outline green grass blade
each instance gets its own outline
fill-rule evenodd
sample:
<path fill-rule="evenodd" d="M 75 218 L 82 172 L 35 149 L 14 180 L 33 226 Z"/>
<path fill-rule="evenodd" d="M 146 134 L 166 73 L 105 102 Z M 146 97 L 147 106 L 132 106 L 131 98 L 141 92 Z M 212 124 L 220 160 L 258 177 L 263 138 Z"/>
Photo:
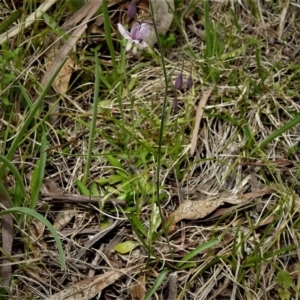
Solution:
<path fill-rule="evenodd" d="M 45 170 L 47 156 L 47 152 L 44 150 L 47 148 L 47 144 L 46 135 L 44 128 L 42 130 L 42 136 L 40 154 L 40 158 L 37 162 L 36 166 L 33 173 L 31 185 L 31 187 L 30 208 L 33 209 L 35 208 L 38 200 L 39 192 L 40 192 L 43 181 Z"/>
<path fill-rule="evenodd" d="M 19 9 L 10 14 L 7 18 L 3 19 L 0 23 L 0 34 L 1 34 L 7 31 L 10 25 L 11 25 L 22 15 L 22 11 L 23 10 Z"/>
<path fill-rule="evenodd" d="M 206 41 L 205 55 L 207 58 L 213 56 L 213 35 L 210 20 L 209 9 L 209 5 L 208 1 L 204 1 L 204 14 L 205 32 L 205 43 Z"/>
<path fill-rule="evenodd" d="M 53 236 L 57 245 L 60 258 L 61 270 L 65 270 L 65 256 L 63 248 L 59 237 L 56 231 L 49 221 L 44 217 L 35 211 L 31 209 L 23 207 L 13 207 L 15 208 L 10 208 L 4 211 L 0 211 L 0 217 L 7 214 L 14 213 L 19 213 L 29 215 L 35 218 L 45 225 L 49 230 Z"/>
<path fill-rule="evenodd" d="M 113 74 L 114 80 L 115 82 L 118 78 L 118 70 L 116 62 L 115 53 L 115 51 L 112 40 L 110 24 L 111 24 L 109 15 L 108 10 L 108 4 L 107 0 L 103 0 L 102 2 L 103 12 L 104 23 L 105 37 L 107 45 L 109 50 L 112 63 L 113 67 Z"/>
<path fill-rule="evenodd" d="M 153 295 L 162 284 L 170 271 L 168 270 L 163 270 L 159 275 L 155 281 L 153 286 L 151 288 L 147 293 L 145 296 L 144 300 L 151 300 Z"/>
<path fill-rule="evenodd" d="M 26 190 L 24 185 L 23 182 L 22 178 L 16 167 L 5 157 L 1 155 L 0 156 L 0 161 L 2 161 L 4 166 L 9 169 L 13 174 L 15 177 L 18 184 L 20 188 L 20 191 L 23 197 L 25 198 L 26 194 Z"/>
<path fill-rule="evenodd" d="M 162 208 L 160 196 L 161 182 L 160 173 L 160 169 L 162 164 L 161 159 L 163 143 L 164 132 L 166 119 L 167 99 L 169 82 L 164 57 L 165 56 L 161 55 L 161 62 L 163 73 L 165 84 L 163 103 L 162 108 L 160 120 L 160 126 L 158 146 L 157 164 L 156 183 L 157 204 L 159 209 L 160 216 L 162 221 L 162 228 L 165 237 L 167 241 L 168 246 L 171 256 L 173 256 L 172 248 L 169 241 L 166 225 L 164 221 L 164 214 Z M 152 26 L 154 27 L 160 52 L 163 53 L 162 46 L 160 42 L 158 30 L 154 21 Z M 152 5 L 150 1 L 150 7 L 152 15 L 155 13 Z"/>
<path fill-rule="evenodd" d="M 196 256 L 200 253 L 214 246 L 219 243 L 219 239 L 215 238 L 214 238 L 210 240 L 209 241 L 202 244 L 197 247 L 189 253 L 184 256 L 177 264 L 177 267 L 183 267 L 185 263 L 189 263 L 189 260 Z"/>
<path fill-rule="evenodd" d="M 84 175 L 82 179 L 82 183 L 85 185 L 87 184 L 87 180 L 89 175 L 91 162 L 92 158 L 94 142 L 95 138 L 96 128 L 97 119 L 98 115 L 99 93 L 99 86 L 100 82 L 99 77 L 99 64 L 98 53 L 99 52 L 95 51 L 95 79 L 94 94 L 93 109 L 93 113 L 91 122 L 89 139 L 88 146 L 87 156 L 85 165 L 84 170 Z"/>
<path fill-rule="evenodd" d="M 299 114 L 286 124 L 277 130 L 275 131 L 270 135 L 260 144 L 258 146 L 255 150 L 258 148 L 262 150 L 271 142 L 276 138 L 283 134 L 285 132 L 297 125 L 299 122 L 300 124 L 300 114 Z"/>
<path fill-rule="evenodd" d="M 1 179 L 0 182 L 0 191 L 1 191 L 3 195 L 9 203 L 10 205 L 10 207 L 14 207 L 15 206 L 13 201 L 12 201 L 10 196 L 5 186 L 2 181 Z"/>
<path fill-rule="evenodd" d="M 66 60 L 65 58 L 62 63 L 57 69 L 52 76 L 49 81 L 43 89 L 42 92 L 36 102 L 20 129 L 16 135 L 6 156 L 7 160 L 12 160 L 14 154 L 24 136 L 27 129 L 32 121 L 36 116 L 36 114 L 38 110 L 41 106 L 43 101 L 44 101 L 46 95 L 54 80 L 58 74 L 64 64 Z M 6 166 L 2 166 L 0 170 L 0 179 L 2 178 L 6 170 Z M 24 91 L 22 92 L 25 92 L 25 88 Z"/>

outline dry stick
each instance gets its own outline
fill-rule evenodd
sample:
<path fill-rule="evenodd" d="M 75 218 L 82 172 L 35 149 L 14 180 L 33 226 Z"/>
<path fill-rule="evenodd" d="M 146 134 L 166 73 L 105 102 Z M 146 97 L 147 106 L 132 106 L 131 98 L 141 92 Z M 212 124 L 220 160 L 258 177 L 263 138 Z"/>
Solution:
<path fill-rule="evenodd" d="M 178 278 L 177 272 L 174 272 L 169 275 L 168 290 L 168 300 L 176 300 L 177 296 L 177 289 L 178 282 L 177 284 Z"/>
<path fill-rule="evenodd" d="M 53 203 L 59 203 L 64 204 L 68 203 L 73 204 L 96 204 L 104 200 L 103 199 L 103 198 L 95 196 L 87 196 L 71 194 L 51 193 L 41 193 L 40 195 L 43 199 L 43 201 Z M 106 199 L 104 205 L 113 205 L 126 206 L 126 202 L 122 200 L 116 199 Z"/>
<path fill-rule="evenodd" d="M 56 0 L 47 0 L 39 6 L 35 12 L 34 12 L 29 16 L 27 18 L 24 23 L 18 25 L 14 27 L 10 30 L 0 35 L 0 44 L 1 44 L 6 41 L 10 38 L 15 36 L 23 30 L 28 27 L 36 20 L 40 18 L 41 18 L 42 14 L 48 10 L 53 5 L 58 1 Z"/>
<path fill-rule="evenodd" d="M 197 109 L 196 115 L 194 128 L 192 136 L 190 153 L 193 155 L 195 151 L 197 144 L 199 128 L 203 113 L 203 109 L 205 106 L 210 96 L 212 91 L 213 91 L 213 87 L 203 93 L 201 100 L 199 102 Z"/>

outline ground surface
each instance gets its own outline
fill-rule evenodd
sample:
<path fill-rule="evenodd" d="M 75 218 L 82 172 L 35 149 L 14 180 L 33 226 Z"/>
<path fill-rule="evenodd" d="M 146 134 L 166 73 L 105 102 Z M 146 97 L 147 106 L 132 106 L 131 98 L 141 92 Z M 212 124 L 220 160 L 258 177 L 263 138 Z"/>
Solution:
<path fill-rule="evenodd" d="M 8 41 L 1 40 L 0 57 L 1 61 L 0 88 L 1 108 L 0 131 L 1 171 L 0 202 L 2 207 L 16 207 L 13 213 L 2 217 L 0 236 L 2 240 L 2 284 L 9 288 L 0 290 L 6 299 L 289 299 L 298 299 L 300 286 L 299 255 L 300 200 L 299 167 L 300 9 L 300 1 L 176 1 L 173 22 L 167 33 L 153 49 L 136 57 L 124 53 L 124 42 L 117 30 L 117 23 L 130 26 L 126 13 L 129 2 L 109 1 L 109 14 L 98 11 L 99 18 L 92 20 L 73 41 L 62 32 L 82 27 L 82 20 L 68 27 L 67 20 L 74 20 L 76 9 L 63 1 L 58 1 L 25 30 L 20 24 L 42 4 L 25 1 L 4 1 L 0 6 L 1 21 L 20 8 L 17 18 L 0 29 L 20 28 Z M 148 1 L 139 1 L 138 6 L 138 20 L 151 19 Z M 60 72 L 51 77 L 51 66 L 54 72 L 69 52 L 68 58 Z M 182 69 L 183 89 L 175 89 L 174 84 Z M 57 232 L 64 254 L 58 252 L 60 243 L 52 237 Z M 72 51 L 59 52 L 68 41 Z M 194 86 L 187 90 L 186 83 L 191 76 Z M 59 53 L 61 60 L 52 60 Z M 66 265 L 62 270 L 63 258 Z"/>

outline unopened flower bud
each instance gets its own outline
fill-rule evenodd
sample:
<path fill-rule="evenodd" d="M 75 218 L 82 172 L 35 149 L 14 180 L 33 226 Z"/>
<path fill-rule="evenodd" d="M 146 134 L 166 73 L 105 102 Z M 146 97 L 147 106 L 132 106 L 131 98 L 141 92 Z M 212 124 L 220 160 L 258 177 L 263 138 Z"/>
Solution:
<path fill-rule="evenodd" d="M 173 111 L 177 111 L 178 107 L 178 100 L 176 96 L 175 97 L 173 100 L 173 104 L 172 105 L 173 107 Z"/>
<path fill-rule="evenodd" d="M 134 19 L 136 16 L 137 12 L 137 8 L 135 0 L 132 0 L 132 1 L 128 7 L 127 14 L 129 19 Z"/>
<path fill-rule="evenodd" d="M 175 83 L 174 84 L 176 89 L 180 90 L 181 88 L 182 90 L 183 82 L 183 78 L 182 73 L 175 79 Z"/>
<path fill-rule="evenodd" d="M 191 76 L 187 79 L 186 86 L 186 87 L 188 91 L 193 85 L 193 80 Z"/>

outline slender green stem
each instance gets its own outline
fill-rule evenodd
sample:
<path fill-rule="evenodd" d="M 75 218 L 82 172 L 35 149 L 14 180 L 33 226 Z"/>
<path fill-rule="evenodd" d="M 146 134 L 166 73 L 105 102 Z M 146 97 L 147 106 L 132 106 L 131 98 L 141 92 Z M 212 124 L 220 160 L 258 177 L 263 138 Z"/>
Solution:
<path fill-rule="evenodd" d="M 102 2 L 103 10 L 104 26 L 106 42 L 110 52 L 111 59 L 113 66 L 113 76 L 115 81 L 117 80 L 118 76 L 118 70 L 116 62 L 115 54 L 115 50 L 113 44 L 111 36 L 110 19 L 109 20 L 108 5 L 107 0 L 103 0 Z"/>
<path fill-rule="evenodd" d="M 83 179 L 82 181 L 84 185 L 86 185 L 89 174 L 91 162 L 95 136 L 96 130 L 96 125 L 98 114 L 99 93 L 99 86 L 100 82 L 99 75 L 99 66 L 98 51 L 95 50 L 95 80 L 94 91 L 93 112 L 91 124 L 90 128 L 90 132 L 88 146 L 87 159 L 84 170 L 84 174 Z"/>
<path fill-rule="evenodd" d="M 162 223 L 162 227 L 168 246 L 171 256 L 173 259 L 173 254 L 172 249 L 170 245 L 169 238 L 168 238 L 166 225 L 164 221 L 165 219 L 162 208 L 159 193 L 160 195 L 160 181 L 161 183 L 160 176 L 161 160 L 162 142 L 164 133 L 165 117 L 167 101 L 168 87 L 168 78 L 165 63 L 163 54 L 163 50 L 160 42 L 159 35 L 154 17 L 153 20 L 153 24 L 155 32 L 157 37 L 157 41 L 160 53 L 161 53 L 161 59 L 163 72 L 164 76 L 165 84 L 164 96 L 161 117 L 160 129 L 159 136 L 158 147 L 157 166 L 156 187 L 157 199 L 157 203 L 159 210 L 160 216 Z M 153 7 L 151 1 L 150 2 L 150 7 L 152 16 L 154 16 L 154 12 Z"/>

